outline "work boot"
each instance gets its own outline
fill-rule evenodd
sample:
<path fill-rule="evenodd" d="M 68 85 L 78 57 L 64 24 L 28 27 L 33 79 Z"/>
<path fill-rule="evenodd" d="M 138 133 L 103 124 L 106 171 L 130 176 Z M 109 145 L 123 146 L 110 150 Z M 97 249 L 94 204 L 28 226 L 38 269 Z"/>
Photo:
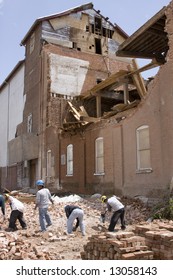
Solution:
<path fill-rule="evenodd" d="M 52 223 L 48 224 L 47 223 L 46 228 L 52 225 Z"/>
<path fill-rule="evenodd" d="M 17 228 L 8 228 L 6 229 L 5 230 L 5 231 L 10 232 L 18 231 L 17 230 Z"/>
<path fill-rule="evenodd" d="M 125 230 L 126 228 L 126 226 L 121 226 L 121 230 Z"/>

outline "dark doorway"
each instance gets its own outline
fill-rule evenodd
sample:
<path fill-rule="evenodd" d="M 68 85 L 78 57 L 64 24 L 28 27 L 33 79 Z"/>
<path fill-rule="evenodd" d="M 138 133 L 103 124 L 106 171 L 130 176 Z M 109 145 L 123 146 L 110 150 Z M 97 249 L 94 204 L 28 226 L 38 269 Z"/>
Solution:
<path fill-rule="evenodd" d="M 102 54 L 101 43 L 101 39 L 95 38 L 95 50 L 96 54 Z"/>
<path fill-rule="evenodd" d="M 31 160 L 30 163 L 30 187 L 34 189 L 35 187 L 36 178 L 36 174 L 37 160 L 35 159 L 36 160 Z"/>
<path fill-rule="evenodd" d="M 95 17 L 95 34 L 101 35 L 102 34 L 101 30 L 102 32 L 102 22 L 101 18 Z"/>

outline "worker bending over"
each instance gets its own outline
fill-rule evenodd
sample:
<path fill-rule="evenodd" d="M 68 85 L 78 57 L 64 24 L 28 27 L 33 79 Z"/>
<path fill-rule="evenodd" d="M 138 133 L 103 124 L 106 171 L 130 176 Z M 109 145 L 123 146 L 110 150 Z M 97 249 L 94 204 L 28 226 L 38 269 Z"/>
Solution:
<path fill-rule="evenodd" d="M 106 209 L 104 214 L 102 214 L 102 218 L 103 217 L 105 216 L 107 211 L 111 212 L 112 211 L 113 211 L 113 215 L 112 215 L 108 229 L 111 232 L 113 232 L 118 221 L 120 218 L 121 224 L 121 229 L 124 230 L 126 229 L 124 218 L 125 212 L 124 205 L 120 202 L 118 197 L 114 196 L 110 197 L 109 200 L 106 196 L 102 196 L 101 199 L 102 203 L 106 203 Z"/>
<path fill-rule="evenodd" d="M 67 233 L 70 234 L 78 228 L 78 226 L 79 226 L 83 236 L 85 236 L 85 227 L 83 221 L 84 212 L 83 211 L 80 207 L 72 205 L 66 205 L 64 209 L 66 214 L 67 220 Z M 75 220 L 77 220 L 76 224 L 73 228 L 73 224 Z"/>

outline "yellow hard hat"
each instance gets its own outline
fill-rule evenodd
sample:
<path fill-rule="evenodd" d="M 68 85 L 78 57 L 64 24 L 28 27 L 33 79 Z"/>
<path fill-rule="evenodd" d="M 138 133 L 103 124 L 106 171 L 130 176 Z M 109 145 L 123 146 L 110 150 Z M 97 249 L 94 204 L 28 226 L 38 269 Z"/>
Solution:
<path fill-rule="evenodd" d="M 101 198 L 101 202 L 104 203 L 107 199 L 107 198 L 104 194 Z"/>
<path fill-rule="evenodd" d="M 4 196 L 6 200 L 8 199 L 10 195 L 9 194 L 5 194 Z"/>

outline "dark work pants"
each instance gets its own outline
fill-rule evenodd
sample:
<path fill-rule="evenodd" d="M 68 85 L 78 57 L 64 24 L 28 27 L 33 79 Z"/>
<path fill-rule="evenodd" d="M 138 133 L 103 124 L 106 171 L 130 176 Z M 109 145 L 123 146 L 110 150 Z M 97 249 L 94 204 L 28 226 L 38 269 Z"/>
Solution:
<path fill-rule="evenodd" d="M 16 221 L 19 220 L 20 224 L 22 227 L 22 228 L 26 228 L 26 223 L 23 216 L 23 213 L 17 210 L 13 210 L 10 215 L 9 226 L 9 228 L 16 230 L 17 229 L 16 225 Z"/>
<path fill-rule="evenodd" d="M 119 210 L 114 212 L 111 218 L 110 223 L 108 230 L 110 231 L 114 231 L 114 229 L 117 223 L 119 218 L 120 218 L 121 222 L 121 228 L 125 229 L 123 228 L 125 228 L 125 224 L 124 217 L 125 212 L 124 208 L 123 208 Z"/>

